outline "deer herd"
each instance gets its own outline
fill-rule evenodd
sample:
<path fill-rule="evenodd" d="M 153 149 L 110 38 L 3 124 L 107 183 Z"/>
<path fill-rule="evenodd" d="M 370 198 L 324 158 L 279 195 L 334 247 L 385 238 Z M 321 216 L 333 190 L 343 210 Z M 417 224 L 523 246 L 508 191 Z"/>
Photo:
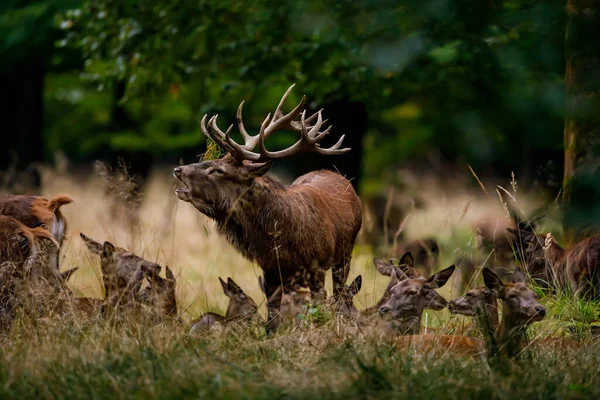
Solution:
<path fill-rule="evenodd" d="M 481 269 L 485 286 L 468 290 L 464 295 L 449 302 L 435 290 L 447 283 L 455 271 L 454 265 L 425 277 L 420 271 L 430 271 L 432 252 L 418 246 L 417 265 L 409 250 L 397 263 L 374 258 L 373 262 L 378 272 L 389 277 L 389 284 L 374 307 L 358 310 L 352 299 L 361 289 L 363 279 L 360 275 L 347 285 L 354 243 L 362 223 L 361 201 L 347 178 L 333 171 L 319 170 L 301 176 L 286 187 L 266 175 L 275 160 L 303 152 L 337 155 L 351 150 L 342 146 L 344 135 L 332 147 L 322 148 L 319 142 L 330 132 L 320 110 L 311 116 L 306 116 L 304 96 L 296 107 L 286 114 L 282 108 L 294 85 L 285 92 L 274 113 L 266 116 L 257 135 L 247 133 L 242 117 L 243 101 L 237 110 L 237 127 L 244 144 L 237 143 L 231 136 L 233 125 L 224 131 L 217 125 L 217 115 L 201 121 L 201 131 L 227 153 L 225 157 L 177 167 L 172 172 L 182 186 L 174 191 L 178 199 L 192 204 L 198 211 L 214 221 L 218 232 L 247 259 L 258 264 L 264 273 L 258 282 L 266 298 L 268 312 L 266 321 L 259 315 L 257 303 L 231 278 L 219 281 L 229 301 L 225 316 L 210 312 L 191 322 L 190 335 L 252 321 L 265 325 L 268 332 L 273 331 L 290 318 L 297 322 L 306 305 L 326 303 L 325 272 L 332 268 L 333 292 L 331 302 L 336 313 L 350 318 L 358 324 L 382 323 L 394 338 L 396 346 L 403 348 L 439 346 L 478 353 L 497 352 L 514 356 L 526 346 L 526 327 L 545 318 L 546 310 L 539 302 L 535 291 L 526 284 L 527 278 L 546 288 L 570 289 L 577 296 L 594 296 L 600 285 L 600 276 L 596 271 L 599 255 L 599 236 L 594 236 L 568 249 L 561 248 L 551 236 L 537 235 L 532 228 L 508 229 L 514 238 L 507 250 L 509 259 L 519 258 L 525 271 L 515 267 L 508 281 L 489 268 Z M 60 273 L 60 252 L 69 226 L 60 208 L 74 201 L 68 196 L 59 196 L 51 200 L 38 196 L 0 195 L 0 326 L 7 331 L 19 310 L 27 310 L 36 318 L 47 312 L 49 307 L 62 313 L 73 312 L 85 315 L 118 316 L 132 311 L 161 319 L 170 317 L 178 320 L 180 313 L 176 297 L 176 278 L 168 266 L 162 267 L 108 241 L 98 241 L 81 233 L 80 237 L 91 254 L 99 260 L 105 294 L 104 299 L 74 297 L 66 283 L 76 268 Z M 441 310 L 447 307 L 450 313 L 473 317 L 483 338 L 435 334 L 420 334 L 424 309 Z M 298 141 L 284 150 L 269 151 L 264 141 L 281 129 L 299 134 Z M 439 251 L 435 240 L 428 248 Z M 503 307 L 499 318 L 499 301 Z"/>

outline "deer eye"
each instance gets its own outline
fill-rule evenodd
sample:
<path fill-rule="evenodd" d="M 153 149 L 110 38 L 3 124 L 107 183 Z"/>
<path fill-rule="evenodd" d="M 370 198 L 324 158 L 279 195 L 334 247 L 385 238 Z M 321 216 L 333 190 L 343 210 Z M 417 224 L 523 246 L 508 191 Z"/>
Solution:
<path fill-rule="evenodd" d="M 215 174 L 220 175 L 224 174 L 224 171 L 222 169 L 218 168 L 213 168 L 209 173 L 209 175 Z"/>
<path fill-rule="evenodd" d="M 466 293 L 465 297 L 469 298 L 473 296 L 472 293 Z"/>
<path fill-rule="evenodd" d="M 512 293 L 507 296 L 511 299 L 515 299 L 517 297 L 516 294 L 512 294 Z"/>

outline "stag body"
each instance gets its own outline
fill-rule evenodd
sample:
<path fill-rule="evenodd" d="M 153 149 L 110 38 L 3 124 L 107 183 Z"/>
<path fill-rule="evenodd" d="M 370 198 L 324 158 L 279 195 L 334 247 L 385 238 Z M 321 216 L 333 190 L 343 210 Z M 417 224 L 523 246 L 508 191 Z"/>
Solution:
<path fill-rule="evenodd" d="M 283 115 L 283 105 L 292 88 L 283 97 L 273 116 L 269 115 L 263 123 L 259 134 L 251 137 L 245 130 L 241 116 L 242 104 L 238 110 L 238 127 L 246 142 L 243 146 L 236 143 L 229 136 L 231 127 L 224 133 L 216 126 L 216 115 L 206 124 L 206 116 L 202 121 L 202 131 L 230 153 L 223 158 L 175 168 L 174 175 L 186 186 L 175 191 L 179 199 L 191 203 L 202 213 L 215 220 L 219 232 L 247 259 L 257 262 L 264 272 L 270 327 L 275 327 L 282 294 L 290 289 L 295 282 L 309 287 L 313 296 L 324 298 L 325 271 L 333 267 L 333 286 L 335 299 L 341 295 L 348 275 L 352 249 L 362 222 L 360 201 L 350 182 L 339 174 L 325 170 L 315 171 L 299 177 L 288 188 L 265 176 L 274 159 L 286 157 L 301 151 L 312 151 L 324 154 L 341 154 L 350 149 L 340 149 L 343 137 L 331 149 L 323 149 L 317 144 L 330 130 L 318 131 L 324 123 L 319 112 L 308 119 L 302 110 L 305 99 L 290 113 Z M 288 149 L 272 152 L 265 149 L 264 139 L 281 128 L 300 133 L 301 139 Z M 292 120 L 301 113 L 301 122 Z M 261 153 L 251 152 L 258 145 Z"/>

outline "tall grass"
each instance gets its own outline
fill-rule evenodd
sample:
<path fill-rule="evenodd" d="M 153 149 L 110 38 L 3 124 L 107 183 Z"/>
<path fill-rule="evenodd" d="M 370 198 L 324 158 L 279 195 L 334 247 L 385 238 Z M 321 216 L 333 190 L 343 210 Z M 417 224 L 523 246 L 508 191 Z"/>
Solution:
<path fill-rule="evenodd" d="M 19 317 L 8 336 L 0 340 L 0 398 L 92 398 L 96 399 L 145 398 L 304 398 L 315 397 L 342 398 L 436 398 L 455 399 L 478 398 L 592 398 L 600 396 L 600 378 L 597 366 L 600 359 L 600 350 L 592 339 L 581 349 L 557 351 L 532 351 L 500 368 L 490 367 L 483 359 L 459 357 L 445 351 L 426 354 L 401 351 L 379 336 L 376 327 L 361 327 L 348 320 L 338 319 L 325 312 L 314 318 L 308 316 L 298 328 L 284 328 L 268 338 L 261 327 L 249 326 L 193 337 L 187 335 L 190 319 L 207 310 L 225 310 L 226 302 L 217 278 L 231 276 L 257 303 L 265 303 L 257 279 L 261 269 L 241 258 L 215 231 L 212 223 L 187 204 L 179 203 L 171 192 L 170 170 L 156 170 L 150 180 L 139 213 L 139 235 L 135 235 L 124 219 L 112 218 L 101 178 L 61 175 L 49 170 L 44 176 L 44 194 L 50 196 L 68 192 L 77 202 L 63 208 L 70 224 L 61 270 L 81 266 L 68 283 L 78 295 L 101 297 L 100 262 L 88 253 L 78 235 L 80 231 L 98 240 L 108 240 L 173 269 L 177 278 L 177 295 L 182 321 L 168 320 L 158 324 L 142 319 L 117 321 L 70 316 L 34 321 Z M 445 267 L 456 260 L 458 251 L 474 251 L 471 225 L 490 209 L 502 216 L 502 207 L 457 189 L 454 193 L 432 193 L 426 210 L 416 210 L 404 226 L 411 237 L 434 233 L 444 244 L 439 267 Z M 578 301 L 568 294 L 543 297 L 551 315 L 531 329 L 532 337 L 572 336 L 590 339 L 589 326 L 597 316 L 598 306 L 593 303 Z M 373 254 L 357 245 L 349 281 L 359 274 L 363 274 L 363 288 L 354 301 L 359 309 L 376 303 L 389 279 L 378 275 L 371 263 Z M 422 320 L 429 332 L 477 335 L 469 318 L 428 311 Z M 458 278 L 454 278 L 440 292 L 449 299 L 460 295 Z M 328 275 L 328 291 L 332 290 Z"/>

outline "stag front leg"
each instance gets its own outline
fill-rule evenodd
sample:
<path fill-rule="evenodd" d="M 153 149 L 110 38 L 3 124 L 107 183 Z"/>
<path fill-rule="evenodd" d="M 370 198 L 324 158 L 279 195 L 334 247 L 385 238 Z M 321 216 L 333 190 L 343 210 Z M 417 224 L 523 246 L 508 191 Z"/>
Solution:
<path fill-rule="evenodd" d="M 269 271 L 264 271 L 264 288 L 267 301 L 267 307 L 268 313 L 267 318 L 266 329 L 267 333 L 275 332 L 280 323 L 280 313 L 282 293 L 284 288 L 277 270 L 273 272 Z"/>

